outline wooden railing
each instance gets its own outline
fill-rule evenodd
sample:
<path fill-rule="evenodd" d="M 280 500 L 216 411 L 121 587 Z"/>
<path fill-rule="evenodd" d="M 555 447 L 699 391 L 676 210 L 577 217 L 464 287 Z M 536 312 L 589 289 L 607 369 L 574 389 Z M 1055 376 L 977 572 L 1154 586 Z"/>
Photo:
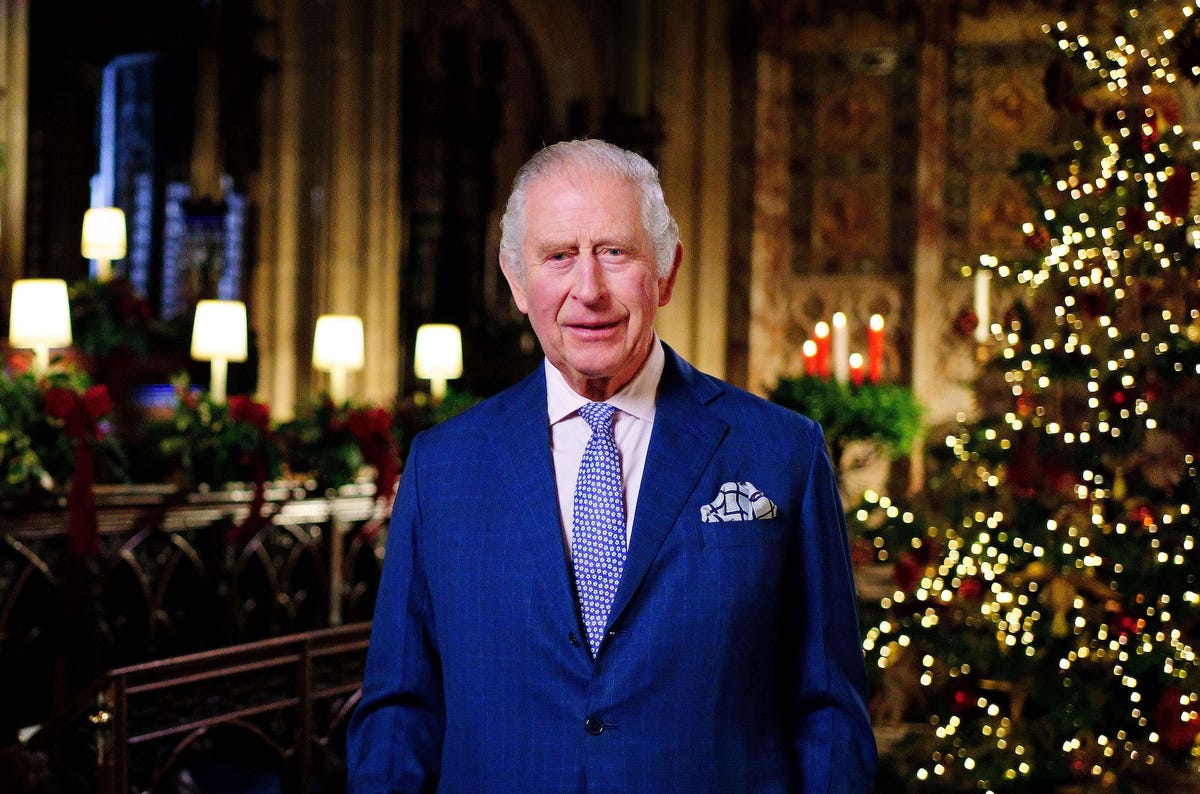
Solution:
<path fill-rule="evenodd" d="M 145 671 L 149 662 L 194 654 L 223 653 L 230 647 L 284 638 L 369 620 L 373 611 L 387 520 L 387 507 L 376 502 L 371 486 L 343 489 L 338 494 L 316 495 L 294 486 L 268 488 L 263 515 L 269 519 L 245 540 L 231 541 L 227 536 L 249 516 L 252 493 L 246 489 L 197 494 L 156 486 L 101 489 L 98 495 L 101 554 L 83 563 L 66 556 L 66 515 L 61 503 L 17 511 L 0 507 L 0 752 L 18 736 L 39 732 L 51 755 L 62 751 L 72 731 L 87 732 L 89 726 L 70 723 L 72 714 L 102 714 L 118 719 L 117 709 L 80 701 L 95 696 L 106 671 Z M 92 748 L 112 758 L 116 744 Z M 184 698 L 176 710 L 184 717 L 192 706 Z M 146 762 L 131 756 L 132 769 L 141 770 Z M 53 726 L 61 735 L 46 737 Z"/>
<path fill-rule="evenodd" d="M 98 790 L 103 794 L 123 794 L 130 791 L 186 790 L 191 784 L 204 791 L 219 791 L 235 783 L 240 791 L 257 780 L 262 790 L 306 794 L 314 789 L 326 792 L 344 787 L 343 736 L 346 721 L 356 702 L 371 624 L 359 623 L 118 669 L 110 672 L 100 691 L 96 709 L 87 717 L 97 730 Z"/>

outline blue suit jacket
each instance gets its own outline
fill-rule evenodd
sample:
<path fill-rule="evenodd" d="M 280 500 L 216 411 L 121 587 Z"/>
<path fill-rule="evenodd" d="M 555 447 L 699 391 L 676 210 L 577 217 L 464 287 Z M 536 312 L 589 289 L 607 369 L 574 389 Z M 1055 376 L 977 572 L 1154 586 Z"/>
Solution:
<path fill-rule="evenodd" d="M 351 792 L 867 792 L 872 786 L 876 752 L 865 704 L 865 679 L 844 518 L 820 428 L 810 420 L 696 371 L 668 349 L 625 569 L 610 616 L 609 632 L 594 662 L 586 647 L 560 524 L 541 369 L 507 391 L 420 435 L 413 444 L 392 518 L 360 705 L 352 718 L 347 744 Z M 751 481 L 779 506 L 775 519 L 725 523 L 702 523 L 701 510 L 727 481 Z"/>

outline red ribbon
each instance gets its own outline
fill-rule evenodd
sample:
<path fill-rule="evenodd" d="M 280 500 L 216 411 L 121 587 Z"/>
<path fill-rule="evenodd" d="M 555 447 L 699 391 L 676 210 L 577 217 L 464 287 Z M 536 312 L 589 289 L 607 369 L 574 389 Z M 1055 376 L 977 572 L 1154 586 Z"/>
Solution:
<path fill-rule="evenodd" d="M 358 441 L 365 461 L 376 469 L 376 498 L 389 504 L 395 493 L 399 468 L 399 453 L 398 446 L 391 431 L 392 415 L 387 409 L 377 407 L 353 411 L 348 418 L 348 424 L 352 433 Z"/>
<path fill-rule="evenodd" d="M 270 517 L 262 515 L 265 504 L 266 468 L 263 452 L 257 450 L 252 456 L 252 464 L 254 475 L 254 490 L 249 509 L 249 513 L 242 522 L 229 529 L 226 534 L 227 541 L 231 543 L 241 543 L 250 539 L 263 527 L 270 523 Z"/>
<path fill-rule="evenodd" d="M 251 500 L 249 513 L 242 522 L 229 530 L 225 536 L 230 543 L 240 543 L 248 540 L 270 522 L 270 517 L 262 515 L 265 504 L 265 491 L 268 472 L 266 453 L 262 447 L 265 435 L 269 432 L 270 411 L 268 406 L 243 395 L 237 395 L 229 399 L 230 416 L 233 421 L 247 424 L 255 428 L 259 434 L 259 448 L 247 453 L 254 483 L 254 492 Z"/>
<path fill-rule="evenodd" d="M 68 556 L 77 559 L 86 559 L 96 556 L 100 550 L 100 544 L 94 486 L 94 452 L 88 440 L 79 440 L 74 445 L 74 468 L 68 495 Z"/>
<path fill-rule="evenodd" d="M 386 409 L 377 407 L 353 411 L 348 418 L 348 424 L 352 433 L 358 441 L 364 460 L 376 470 L 376 502 L 386 507 L 390 505 L 395 495 L 399 474 L 399 448 L 391 429 L 393 422 L 392 414 Z M 364 541 L 370 543 L 382 528 L 382 521 L 371 520 L 362 527 L 360 535 Z"/>
<path fill-rule="evenodd" d="M 95 461 L 94 441 L 104 438 L 97 421 L 111 411 L 113 406 L 106 386 L 100 384 L 91 387 L 82 395 L 70 389 L 58 386 L 49 387 L 44 396 L 46 414 L 62 421 L 65 435 L 73 442 L 74 464 L 68 495 L 68 556 L 74 559 L 85 559 L 98 555 L 100 547 L 94 487 Z"/>

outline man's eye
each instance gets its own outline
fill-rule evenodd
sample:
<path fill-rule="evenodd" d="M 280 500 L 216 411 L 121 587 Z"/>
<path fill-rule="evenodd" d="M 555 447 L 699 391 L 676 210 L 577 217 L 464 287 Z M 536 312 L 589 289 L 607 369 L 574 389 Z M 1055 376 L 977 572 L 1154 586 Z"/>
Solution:
<path fill-rule="evenodd" d="M 561 262 L 567 260 L 569 256 L 569 254 L 562 252 L 552 254 L 547 257 L 547 261 L 557 262 Z"/>
<path fill-rule="evenodd" d="M 620 257 L 625 255 L 625 250 L 617 247 L 609 247 L 602 250 L 605 255 L 613 257 Z"/>

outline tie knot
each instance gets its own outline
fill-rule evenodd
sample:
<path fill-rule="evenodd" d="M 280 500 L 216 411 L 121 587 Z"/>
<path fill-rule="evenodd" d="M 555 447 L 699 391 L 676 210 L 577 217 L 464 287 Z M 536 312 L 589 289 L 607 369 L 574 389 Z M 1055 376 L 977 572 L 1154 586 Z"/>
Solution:
<path fill-rule="evenodd" d="M 593 432 L 600 430 L 607 430 L 611 425 L 612 417 L 616 410 L 615 406 L 607 403 L 590 402 L 580 407 L 578 413 L 587 421 Z"/>

